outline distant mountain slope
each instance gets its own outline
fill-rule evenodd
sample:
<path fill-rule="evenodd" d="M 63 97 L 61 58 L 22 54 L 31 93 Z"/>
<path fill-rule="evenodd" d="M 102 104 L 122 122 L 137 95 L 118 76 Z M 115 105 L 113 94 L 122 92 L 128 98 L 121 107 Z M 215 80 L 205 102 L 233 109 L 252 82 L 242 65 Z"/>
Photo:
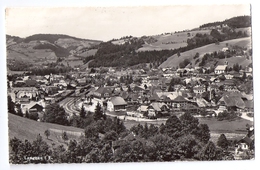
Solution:
<path fill-rule="evenodd" d="M 195 30 L 193 31 L 187 31 L 172 33 L 168 33 L 159 35 L 151 36 L 155 41 L 156 42 L 149 42 L 145 41 L 145 43 L 142 47 L 137 50 L 137 52 L 144 51 L 149 51 L 158 50 L 156 51 L 163 50 L 169 50 L 178 49 L 178 48 L 187 46 L 187 40 L 193 37 L 198 33 L 203 34 L 210 34 L 211 30 Z"/>
<path fill-rule="evenodd" d="M 191 62 L 193 66 L 198 66 L 198 63 L 195 64 L 195 60 L 193 59 L 196 53 L 199 53 L 200 55 L 201 56 L 197 59 L 201 59 L 204 54 L 209 53 L 216 51 L 222 50 L 226 46 L 227 42 L 229 45 L 238 45 L 236 46 L 251 48 L 251 37 L 246 37 L 244 38 L 236 39 L 220 42 L 219 45 L 215 44 L 211 44 L 201 47 L 197 48 L 181 53 L 179 57 L 176 54 L 170 57 L 160 65 L 160 68 L 165 68 L 170 67 L 170 68 L 174 67 L 174 68 L 178 67 L 181 62 L 183 62 L 183 60 L 187 59 Z M 235 64 L 236 62 L 243 63 L 248 65 L 248 62 L 245 62 L 246 58 L 241 59 L 234 59 L 233 57 L 233 60 L 229 59 L 231 65 Z"/>
<path fill-rule="evenodd" d="M 96 42 L 100 43 L 102 41 L 94 40 L 93 40 L 78 38 L 67 35 L 59 34 L 34 34 L 36 35 L 32 35 L 27 37 L 23 40 L 26 44 L 27 43 L 31 41 L 44 40 L 51 42 L 49 43 L 54 43 L 59 39 L 72 39 L 80 41 L 85 41 Z"/>
<path fill-rule="evenodd" d="M 216 22 L 208 23 L 201 25 L 200 28 L 213 27 L 226 25 L 232 28 L 239 28 L 250 27 L 251 25 L 251 16 L 239 16 L 235 17 L 228 19 L 224 21 L 220 21 Z"/>
<path fill-rule="evenodd" d="M 15 66 L 18 64 L 23 64 L 25 68 L 34 67 L 38 65 L 42 67 L 45 64 L 52 62 L 56 62 L 58 59 L 64 61 L 71 60 L 74 56 L 75 60 L 81 60 L 80 57 L 84 57 L 90 55 L 94 55 L 97 50 L 97 44 L 98 46 L 102 41 L 95 40 L 83 39 L 70 36 L 66 35 L 56 34 L 37 34 L 24 38 L 22 38 L 15 36 L 6 35 L 7 53 L 7 64 L 10 70 L 21 69 Z"/>
<path fill-rule="evenodd" d="M 145 63 L 150 63 L 155 67 L 161 66 L 163 67 L 172 65 L 170 64 L 164 64 L 168 62 L 175 66 L 182 62 L 185 57 L 175 58 L 176 62 L 171 60 L 166 60 L 170 57 L 182 53 L 183 57 L 187 50 L 200 49 L 199 47 L 209 45 L 209 51 L 205 46 L 201 52 L 209 52 L 213 49 L 218 49 L 222 46 L 214 47 L 208 44 L 215 44 L 229 40 L 233 40 L 251 36 L 251 16 L 241 16 L 239 17 L 234 17 L 221 22 L 206 23 L 199 28 L 195 28 L 191 30 L 185 30 L 173 33 L 165 33 L 158 35 L 156 35 L 137 37 L 128 36 L 106 42 L 95 40 L 83 39 L 61 34 L 36 34 L 25 38 L 21 38 L 7 35 L 7 61 L 9 69 L 15 71 L 21 71 L 16 66 L 15 60 L 26 61 L 27 65 L 21 68 L 29 68 L 28 64 L 36 67 L 48 65 L 46 63 L 54 62 L 69 63 L 66 65 L 73 67 L 81 67 L 85 63 L 89 62 L 88 67 L 127 67 Z M 247 41 L 246 39 L 245 42 L 240 41 L 235 45 L 243 46 Z M 187 57 L 193 61 L 190 62 L 195 63 L 194 59 Z M 18 65 L 22 65 L 20 61 Z"/>

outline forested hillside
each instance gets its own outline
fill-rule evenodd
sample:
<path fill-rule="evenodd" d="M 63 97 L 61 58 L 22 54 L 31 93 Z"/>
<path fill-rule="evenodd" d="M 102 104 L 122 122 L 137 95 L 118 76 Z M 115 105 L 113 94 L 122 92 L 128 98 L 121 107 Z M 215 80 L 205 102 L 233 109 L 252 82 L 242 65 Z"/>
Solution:
<path fill-rule="evenodd" d="M 45 40 L 50 42 L 51 43 L 56 43 L 54 42 L 61 38 L 63 39 L 67 38 L 71 38 L 77 40 L 82 40 L 87 41 L 85 40 L 96 42 L 100 42 L 102 41 L 95 40 L 91 40 L 79 38 L 74 37 L 66 35 L 60 34 L 36 34 L 25 38 L 23 41 L 26 43 L 31 42 L 29 41 Z"/>
<path fill-rule="evenodd" d="M 200 28 L 211 27 L 219 26 L 223 26 L 225 24 L 230 27 L 233 28 L 239 28 L 250 27 L 251 25 L 251 16 L 236 16 L 238 17 L 234 17 L 230 19 L 228 19 L 224 21 L 215 22 L 209 23 L 204 24 L 200 26 Z"/>

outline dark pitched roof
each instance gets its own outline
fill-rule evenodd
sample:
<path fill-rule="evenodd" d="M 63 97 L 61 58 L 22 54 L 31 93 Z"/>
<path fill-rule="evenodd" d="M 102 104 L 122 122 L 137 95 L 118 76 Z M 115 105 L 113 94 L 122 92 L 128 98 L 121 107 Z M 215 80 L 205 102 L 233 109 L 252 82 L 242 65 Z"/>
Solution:
<path fill-rule="evenodd" d="M 133 91 L 144 91 L 144 89 L 138 86 L 135 86 L 133 89 Z"/>
<path fill-rule="evenodd" d="M 99 94 L 111 93 L 112 93 L 112 92 L 114 88 L 115 87 L 101 87 L 97 89 L 96 92 L 101 93 Z"/>
<path fill-rule="evenodd" d="M 170 102 L 172 100 L 170 98 L 164 95 L 163 94 L 160 98 L 160 101 L 166 102 Z"/>
<path fill-rule="evenodd" d="M 155 110 L 159 112 L 160 112 L 163 107 L 167 107 L 166 104 L 162 103 L 154 102 L 152 103 L 147 107 L 151 108 L 151 107 Z"/>
<path fill-rule="evenodd" d="M 250 145 L 251 144 L 253 140 L 247 136 L 246 136 L 239 141 L 240 143 L 244 142 L 248 145 Z"/>
<path fill-rule="evenodd" d="M 231 107 L 235 106 L 239 108 L 245 108 L 245 104 L 241 97 L 235 96 L 229 96 L 225 95 L 227 96 L 223 96 L 223 100 L 224 100 L 226 106 Z"/>
<path fill-rule="evenodd" d="M 178 96 L 172 101 L 177 102 L 186 102 L 187 100 L 182 96 Z"/>
<path fill-rule="evenodd" d="M 34 86 L 38 84 L 39 83 L 35 80 L 26 80 L 25 83 L 27 86 Z"/>

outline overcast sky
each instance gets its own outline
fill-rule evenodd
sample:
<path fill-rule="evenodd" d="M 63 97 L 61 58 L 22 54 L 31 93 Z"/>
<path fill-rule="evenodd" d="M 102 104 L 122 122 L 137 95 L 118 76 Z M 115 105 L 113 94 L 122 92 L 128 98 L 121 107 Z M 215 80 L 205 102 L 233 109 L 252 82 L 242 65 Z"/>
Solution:
<path fill-rule="evenodd" d="M 213 5 L 195 6 L 177 6 L 145 7 L 92 7 L 72 8 L 70 7 L 64 8 L 10 8 L 6 9 L 6 34 L 24 37 L 39 33 L 65 34 L 81 38 L 94 39 L 106 41 L 111 39 L 129 35 L 136 36 L 162 34 L 160 33 L 179 31 L 186 29 L 191 29 L 199 26 L 205 23 L 224 20 L 235 16 L 246 15 L 250 15 L 250 5 Z"/>

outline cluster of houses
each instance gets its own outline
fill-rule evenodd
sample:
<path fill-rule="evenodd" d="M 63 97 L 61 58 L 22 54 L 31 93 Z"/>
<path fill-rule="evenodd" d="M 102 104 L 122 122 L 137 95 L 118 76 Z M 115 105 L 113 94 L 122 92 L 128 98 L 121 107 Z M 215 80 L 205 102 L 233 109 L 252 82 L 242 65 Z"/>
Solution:
<path fill-rule="evenodd" d="M 104 110 L 109 112 L 120 111 L 133 111 L 147 117 L 156 117 L 165 116 L 174 113 L 189 111 L 191 113 L 198 114 L 200 110 L 214 107 L 217 113 L 221 111 L 231 109 L 239 111 L 253 112 L 253 96 L 252 91 L 248 93 L 240 90 L 236 83 L 236 79 L 242 77 L 244 71 L 247 75 L 252 75 L 252 68 L 247 68 L 241 72 L 226 72 L 226 65 L 218 65 L 212 73 L 208 74 L 204 74 L 198 71 L 199 68 L 193 68 L 189 67 L 181 69 L 170 69 L 170 68 L 146 70 L 140 69 L 133 70 L 128 68 L 119 70 L 109 68 L 106 72 L 102 72 L 100 67 L 93 72 L 79 72 L 71 73 L 69 78 L 65 75 L 53 75 L 37 76 L 33 75 L 29 76 L 19 76 L 13 81 L 9 81 L 10 89 L 10 95 L 15 103 L 21 104 L 21 108 L 33 107 L 33 102 L 38 105 L 41 105 L 44 110 L 45 105 L 57 100 L 63 96 L 63 99 L 73 91 L 73 89 L 89 85 L 93 86 L 86 95 L 84 101 L 86 110 L 94 112 L 96 103 L 100 103 Z M 131 75 L 132 83 L 122 82 L 121 77 Z M 182 79 L 177 83 L 171 83 L 173 78 Z M 21 110 L 28 110 L 31 108 Z"/>
<path fill-rule="evenodd" d="M 31 76 L 26 75 L 22 75 L 18 76 L 12 81 L 8 81 L 9 86 L 8 90 L 8 94 L 17 107 L 16 106 L 16 110 L 21 110 L 24 115 L 28 112 L 29 114 L 37 112 L 40 118 L 45 109 L 46 105 L 58 101 L 56 100 L 71 93 L 75 90 L 71 90 L 78 85 L 76 80 L 67 80 L 61 75 L 54 75 L 50 74 L 50 75 L 41 76 L 29 75 Z M 71 89 L 68 88 L 70 85 Z"/>
<path fill-rule="evenodd" d="M 166 116 L 170 114 L 188 111 L 189 113 L 198 114 L 202 110 L 210 108 L 214 110 L 216 114 L 225 110 L 230 110 L 246 112 L 253 112 L 253 95 L 252 90 L 249 94 L 241 91 L 236 83 L 236 79 L 242 77 L 243 73 L 232 71 L 227 73 L 225 67 L 227 66 L 217 66 L 214 73 L 208 74 L 199 74 L 193 69 L 188 68 L 185 72 L 194 72 L 194 75 L 184 76 L 181 77 L 181 82 L 176 84 L 171 83 L 172 78 L 180 78 L 178 75 L 180 71 L 179 69 L 174 71 L 170 69 L 158 70 L 157 75 L 153 75 L 154 70 L 151 70 L 151 74 L 148 73 L 144 74 L 134 74 L 133 79 L 141 79 L 142 83 L 132 83 L 127 85 L 120 82 L 115 83 L 112 87 L 105 84 L 101 86 L 92 88 L 92 89 L 86 96 L 85 105 L 94 105 L 98 103 L 108 112 L 121 111 L 130 112 L 133 117 L 132 110 L 138 115 L 142 115 L 146 117 L 155 117 Z M 87 110 L 93 112 L 95 107 L 92 107 L 92 110 Z M 248 69 L 247 71 L 252 73 L 252 70 Z M 109 74 L 105 75 L 109 78 Z M 91 107 L 84 107 L 87 109 Z"/>

